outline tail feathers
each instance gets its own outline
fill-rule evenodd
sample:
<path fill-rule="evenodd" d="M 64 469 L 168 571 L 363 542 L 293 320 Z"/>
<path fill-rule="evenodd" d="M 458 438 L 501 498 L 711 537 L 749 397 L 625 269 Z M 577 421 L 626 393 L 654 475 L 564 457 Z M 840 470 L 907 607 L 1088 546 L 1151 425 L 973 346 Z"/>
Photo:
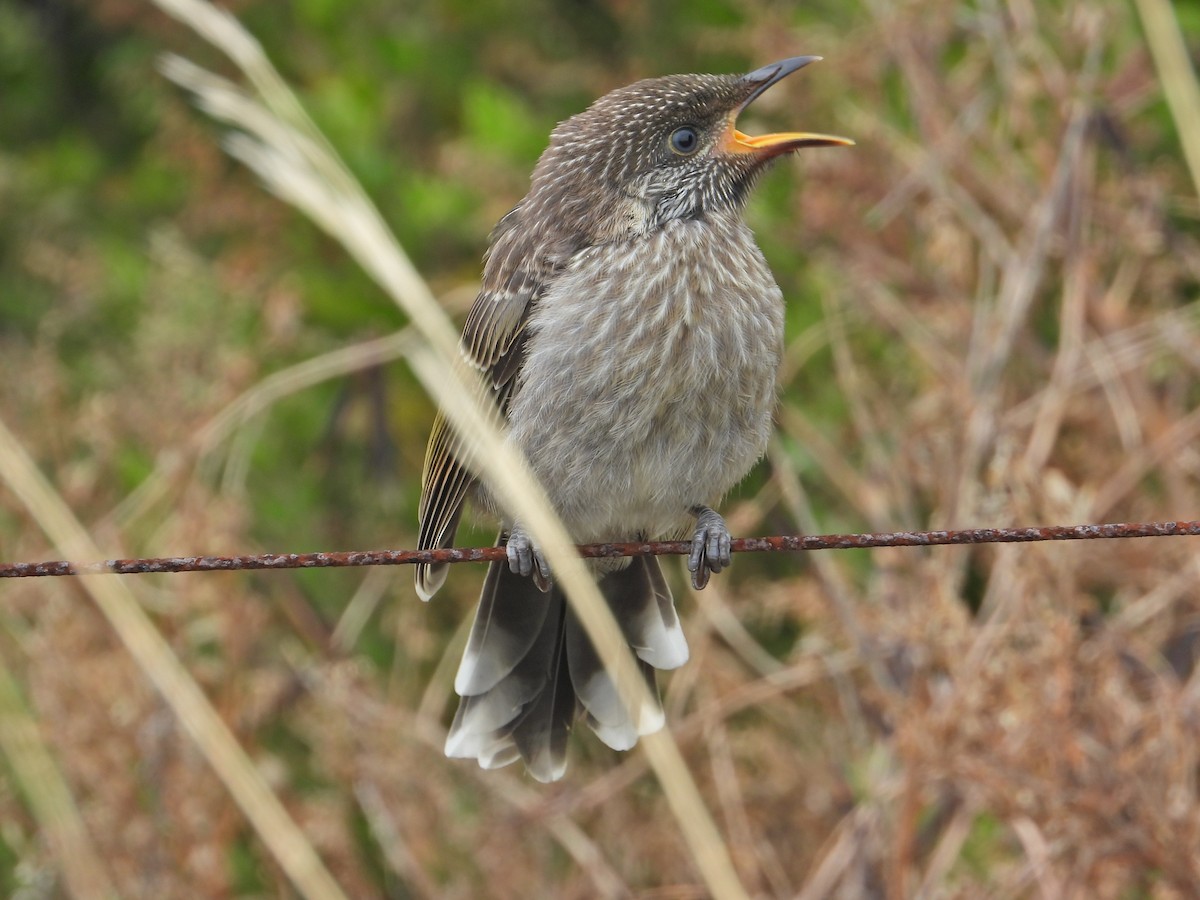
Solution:
<path fill-rule="evenodd" d="M 462 698 L 444 747 L 448 757 L 476 758 L 483 768 L 496 768 L 523 758 L 533 777 L 546 783 L 561 778 L 566 766 L 566 740 L 578 709 L 562 654 L 565 599 L 559 592 L 542 593 L 529 579 L 511 573 L 506 561 L 490 564 L 481 602 L 455 686 Z M 479 689 L 465 695 L 460 684 Z M 530 611 L 540 606 L 540 613 L 532 615 Z M 519 629 L 529 627 L 523 635 Z"/>
<path fill-rule="evenodd" d="M 586 720 L 593 732 L 610 748 L 620 751 L 632 749 L 640 736 L 658 731 L 666 722 L 653 668 L 639 659 L 638 665 L 647 684 L 652 700 L 651 704 L 642 708 L 635 724 L 625 713 L 624 706 L 616 702 L 621 715 L 614 722 L 606 723 L 597 718 L 588 708 L 581 695 L 581 703 L 588 711 Z M 605 673 L 602 680 L 593 681 L 592 687 L 597 691 L 589 698 L 602 703 L 618 699 L 612 682 Z"/>
<path fill-rule="evenodd" d="M 638 711 L 635 722 L 618 696 L 615 685 L 572 611 L 567 613 L 566 646 L 572 681 L 581 703 L 588 713 L 589 724 L 604 743 L 616 750 L 626 750 L 636 744 L 639 735 L 656 732 L 664 724 L 664 716 L 658 698 L 654 669 L 674 669 L 688 660 L 688 647 L 675 610 L 671 593 L 656 558 L 638 556 L 625 569 L 604 575 L 599 585 L 630 646 L 636 653 L 655 702 Z"/>
<path fill-rule="evenodd" d="M 514 677 L 507 679 L 491 691 L 482 694 L 462 697 L 446 746 L 446 753 L 453 757 L 476 757 L 494 743 L 495 735 L 519 718 L 544 689 L 543 679 L 535 675 L 528 677 Z"/>
<path fill-rule="evenodd" d="M 639 658 L 656 669 L 671 670 L 682 666 L 689 659 L 689 649 L 674 606 L 673 598 L 657 559 L 652 557 L 636 557 L 627 568 L 606 575 L 600 582 L 600 588 L 629 643 Z"/>
<path fill-rule="evenodd" d="M 525 761 L 528 771 L 538 780 L 545 783 L 561 779 L 566 769 L 567 740 L 578 709 L 578 704 L 569 674 L 562 636 L 561 621 L 554 637 L 555 652 L 545 687 L 513 727 L 512 736 L 520 755 Z M 565 600 L 560 607 L 565 612 Z"/>
<path fill-rule="evenodd" d="M 512 574 L 506 562 L 491 563 L 472 631 L 455 686 L 462 699 L 445 744 L 447 756 L 475 758 L 483 768 L 495 768 L 522 759 L 532 775 L 540 781 L 555 781 L 565 773 L 567 737 L 581 705 L 591 727 L 605 744 L 620 751 L 634 747 L 639 736 L 658 730 L 665 722 L 654 677 L 655 668 L 676 668 L 688 659 L 688 649 L 669 590 L 655 558 L 638 558 L 622 571 L 605 574 L 598 583 L 638 660 L 654 700 L 631 718 L 577 618 L 558 589 L 543 594 L 530 579 Z"/>
<path fill-rule="evenodd" d="M 478 755 L 478 761 L 481 768 L 488 770 L 501 768 L 519 760 L 521 755 L 515 743 L 510 740 L 504 743 L 496 745 L 490 753 Z M 543 783 L 554 779 L 542 778 Z"/>
<path fill-rule="evenodd" d="M 497 686 L 531 655 L 541 634 L 549 611 L 557 603 L 550 594 L 539 590 L 531 580 L 512 574 L 506 562 L 497 562 L 489 565 L 473 627 L 455 681 L 455 690 L 460 696 L 469 697 L 487 693 Z M 528 694 L 516 702 L 526 703 L 533 694 Z M 541 648 L 541 657 L 548 657 L 547 648 Z"/>
<path fill-rule="evenodd" d="M 581 704 L 588 714 L 589 725 L 605 744 L 616 750 L 632 749 L 640 735 L 654 732 L 661 728 L 664 720 L 661 706 L 657 701 L 657 689 L 652 690 L 653 703 L 640 709 L 633 718 L 618 694 L 614 681 L 601 662 L 596 651 L 573 610 L 568 610 L 565 633 L 565 644 L 571 681 Z M 644 675 L 649 675 L 650 684 L 654 684 L 654 669 L 639 660 Z M 602 581 L 602 591 L 608 586 Z"/>

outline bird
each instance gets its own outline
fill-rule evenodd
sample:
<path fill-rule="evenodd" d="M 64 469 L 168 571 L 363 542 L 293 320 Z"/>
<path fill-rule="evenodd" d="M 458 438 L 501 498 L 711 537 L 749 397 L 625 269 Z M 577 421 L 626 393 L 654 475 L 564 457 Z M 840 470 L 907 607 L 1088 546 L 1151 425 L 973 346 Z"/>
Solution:
<path fill-rule="evenodd" d="M 483 375 L 490 398 L 506 423 L 506 440 L 520 450 L 576 543 L 692 538 L 688 566 L 696 590 L 730 563 L 730 531 L 715 507 L 763 455 L 771 432 L 784 330 L 784 298 L 743 216 L 748 195 L 770 163 L 801 148 L 850 145 L 854 141 L 832 135 L 792 132 L 750 136 L 737 129 L 737 116 L 773 85 L 821 57 L 796 56 L 738 75 L 675 75 L 645 79 L 612 91 L 556 126 L 531 175 L 529 192 L 496 224 L 485 253 L 482 286 L 462 328 L 461 353 Z M 461 700 L 446 739 L 445 754 L 494 768 L 520 761 L 538 782 L 558 781 L 566 772 L 568 735 L 581 717 L 607 746 L 626 751 L 665 723 L 661 705 L 630 714 L 529 532 L 506 516 L 469 467 L 444 416 L 432 428 L 423 469 L 418 538 L 420 550 L 451 547 L 467 502 L 501 521 L 497 545 L 506 547 L 506 559 L 490 563 L 454 687 Z M 656 672 L 683 666 L 690 654 L 669 586 L 655 557 L 591 560 L 587 563 L 657 699 Z M 416 593 L 428 601 L 446 580 L 446 564 L 422 564 L 416 568 Z"/>

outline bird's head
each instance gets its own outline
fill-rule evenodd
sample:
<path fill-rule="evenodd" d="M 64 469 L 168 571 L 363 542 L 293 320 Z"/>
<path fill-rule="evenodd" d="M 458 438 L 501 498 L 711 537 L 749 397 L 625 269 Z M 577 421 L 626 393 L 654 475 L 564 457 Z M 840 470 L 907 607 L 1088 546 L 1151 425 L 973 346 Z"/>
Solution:
<path fill-rule="evenodd" d="M 793 57 L 742 75 L 677 75 L 644 80 L 610 92 L 581 113 L 558 125 L 535 170 L 529 197 L 530 210 L 551 209 L 582 227 L 591 241 L 616 240 L 652 231 L 670 220 L 699 218 L 724 211 L 740 211 L 756 178 L 772 160 L 804 147 L 852 145 L 847 138 L 803 132 L 784 132 L 751 137 L 737 129 L 737 116 L 767 89 L 819 57 Z"/>

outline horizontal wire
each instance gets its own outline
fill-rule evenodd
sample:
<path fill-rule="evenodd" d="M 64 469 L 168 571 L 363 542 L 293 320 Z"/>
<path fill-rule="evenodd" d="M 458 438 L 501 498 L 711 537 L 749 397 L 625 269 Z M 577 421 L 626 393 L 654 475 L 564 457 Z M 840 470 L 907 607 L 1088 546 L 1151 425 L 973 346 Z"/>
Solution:
<path fill-rule="evenodd" d="M 505 547 L 496 547 L 330 552 L 220 556 L 201 556 L 119 559 L 91 562 L 52 561 L 32 563 L 0 563 L 0 578 L 58 576 L 92 574 L 139 574 L 374 566 L 443 563 L 486 562 L 507 559 Z M 734 539 L 731 546 L 734 553 L 800 551 L 900 547 L 1185 536 L 1200 536 L 1200 520 L 1139 523 L 1090 524 L 1086 525 L 817 535 L 813 536 L 795 535 Z M 583 558 L 684 555 L 691 551 L 691 540 L 588 544 L 576 548 Z"/>

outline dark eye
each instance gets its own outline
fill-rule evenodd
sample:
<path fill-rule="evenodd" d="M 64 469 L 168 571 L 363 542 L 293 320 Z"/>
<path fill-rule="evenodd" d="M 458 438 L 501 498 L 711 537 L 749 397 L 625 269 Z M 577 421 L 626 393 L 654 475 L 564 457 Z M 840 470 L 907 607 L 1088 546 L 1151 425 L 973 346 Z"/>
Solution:
<path fill-rule="evenodd" d="M 684 126 L 677 129 L 671 134 L 670 141 L 671 148 L 675 153 L 686 156 L 694 153 L 699 148 L 699 140 L 696 130 L 689 126 Z"/>

